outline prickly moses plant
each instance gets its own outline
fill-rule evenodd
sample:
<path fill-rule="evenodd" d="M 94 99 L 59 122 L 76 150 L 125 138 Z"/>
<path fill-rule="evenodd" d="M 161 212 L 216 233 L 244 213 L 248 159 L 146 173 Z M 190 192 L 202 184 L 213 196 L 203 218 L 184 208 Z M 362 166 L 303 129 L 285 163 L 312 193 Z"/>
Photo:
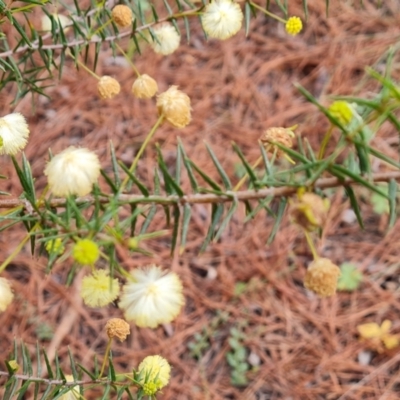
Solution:
<path fill-rule="evenodd" d="M 273 239 L 286 212 L 302 232 L 314 259 L 309 266 L 304 281 L 304 287 L 322 297 L 334 296 L 341 271 L 330 259 L 320 257 L 315 244 L 324 228 L 330 206 L 326 189 L 344 187 L 359 224 L 363 224 L 358 198 L 352 186 L 358 185 L 386 200 L 389 206 L 389 228 L 396 220 L 397 182 L 400 178 L 400 163 L 374 146 L 373 139 L 383 124 L 391 124 L 394 136 L 399 135 L 400 88 L 390 79 L 394 50 L 387 53 L 384 72 L 367 68 L 369 79 L 377 81 L 381 89 L 369 98 L 337 98 L 325 106 L 299 85 L 297 91 L 329 120 L 329 128 L 318 148 L 312 148 L 307 140 L 296 133 L 296 127 L 269 127 L 259 136 L 259 159 L 251 164 L 237 145 L 232 144 L 245 172 L 239 182 L 232 182 L 211 147 L 206 144 L 210 161 L 221 178 L 218 183 L 196 165 L 194 155 L 186 153 L 183 141 L 178 141 L 174 173 L 164 158 L 162 149 L 157 147 L 158 156 L 154 163 L 154 184 L 150 186 L 140 180 L 135 171 L 146 148 L 153 145 L 152 138 L 161 125 L 168 124 L 178 130 L 188 125 L 197 116 L 192 113 L 191 101 L 184 88 L 173 85 L 159 94 L 156 76 L 150 76 L 136 67 L 134 61 L 145 50 L 168 56 L 179 47 L 185 34 L 187 41 L 191 39 L 190 25 L 200 24 L 207 39 L 227 40 L 243 29 L 248 34 L 251 20 L 260 13 L 281 23 L 287 35 L 301 35 L 309 12 L 304 0 L 304 16 L 290 15 L 285 1 L 257 3 L 250 0 L 236 1 L 227 0 L 199 1 L 180 0 L 159 2 L 73 1 L 0 1 L 0 89 L 15 92 L 15 105 L 26 96 L 46 96 L 46 88 L 62 75 L 66 63 L 84 70 L 97 87 L 99 98 L 110 101 L 121 92 L 118 76 L 100 76 L 95 72 L 100 53 L 111 48 L 114 56 L 124 56 L 136 75 L 131 89 L 133 97 L 154 103 L 154 123 L 129 166 L 119 161 L 111 143 L 110 150 L 112 173 L 104 171 L 94 148 L 69 147 L 55 155 L 50 152 L 42 171 L 47 178 L 47 186 L 40 191 L 36 188 L 29 162 L 22 150 L 29 145 L 30 128 L 24 116 L 17 112 L 0 116 L 0 152 L 14 167 L 21 185 L 21 196 L 12 199 L 2 190 L 0 200 L 2 234 L 18 223 L 27 230 L 24 239 L 0 265 L 0 313 L 13 305 L 13 282 L 2 275 L 18 253 L 29 243 L 32 253 L 47 254 L 47 274 L 60 262 L 69 270 L 67 286 L 79 271 L 84 271 L 80 292 L 85 306 L 94 308 L 105 307 L 116 301 L 126 320 L 115 318 L 109 320 L 104 328 L 109 339 L 106 351 L 98 356 L 104 361 L 90 369 L 77 363 L 70 352 L 70 371 L 63 371 L 57 360 L 50 362 L 46 350 L 37 345 L 34 361 L 26 346 L 16 341 L 14 349 L 1 360 L 0 383 L 3 398 L 66 399 L 85 399 L 85 391 L 96 386 L 104 388 L 104 398 L 153 398 L 169 383 L 171 366 L 160 354 L 147 357 L 132 371 L 115 371 L 112 359 L 112 345 L 115 340 L 124 341 L 130 332 L 130 324 L 151 328 L 174 321 L 184 305 L 183 286 L 179 276 L 156 265 L 145 265 L 140 269 L 128 270 L 119 263 L 116 247 L 143 254 L 144 261 L 148 254 L 142 246 L 145 241 L 162 236 L 169 238 L 172 253 L 184 251 L 193 205 L 201 202 L 211 208 L 211 218 L 201 251 L 212 241 L 219 239 L 239 207 L 244 207 L 248 223 L 264 210 L 274 222 L 269 241 Z M 149 231 L 150 223 L 157 214 L 165 215 L 167 230 Z M 190 190 L 185 190 L 180 183 L 184 173 L 190 180 Z M 95 51 L 94 64 L 86 63 L 88 51 Z M 384 191 L 376 182 L 387 182 L 388 190 Z M 99 180 L 109 187 L 107 191 L 100 190 Z M 332 150 L 331 138 L 334 132 L 337 138 Z M 380 170 L 371 168 L 378 159 Z"/>

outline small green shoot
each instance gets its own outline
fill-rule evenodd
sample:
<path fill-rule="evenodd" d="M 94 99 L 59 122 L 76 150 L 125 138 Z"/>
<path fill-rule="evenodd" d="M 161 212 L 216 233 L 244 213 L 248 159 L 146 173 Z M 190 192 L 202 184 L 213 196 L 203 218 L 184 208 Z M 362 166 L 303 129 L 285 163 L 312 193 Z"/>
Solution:
<path fill-rule="evenodd" d="M 363 278 L 362 274 L 353 263 L 343 263 L 340 268 L 341 268 L 341 275 L 339 278 L 338 285 L 337 287 L 339 291 L 352 291 L 357 290 Z"/>

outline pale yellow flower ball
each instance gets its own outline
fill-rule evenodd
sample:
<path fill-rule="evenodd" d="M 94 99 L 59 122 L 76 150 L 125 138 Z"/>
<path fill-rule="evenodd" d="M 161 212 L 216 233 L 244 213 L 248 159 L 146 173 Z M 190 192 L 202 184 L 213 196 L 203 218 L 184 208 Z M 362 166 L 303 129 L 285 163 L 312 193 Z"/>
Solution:
<path fill-rule="evenodd" d="M 5 311 L 12 301 L 14 296 L 11 287 L 10 283 L 7 279 L 3 278 L 0 278 L 0 312 L 1 312 Z"/>
<path fill-rule="evenodd" d="M 153 78 L 146 74 L 143 74 L 135 80 L 132 87 L 132 92 L 134 96 L 140 99 L 148 99 L 153 97 L 158 91 L 158 87 L 157 83 Z"/>
<path fill-rule="evenodd" d="M 53 157 L 48 163 L 43 173 L 48 177 L 48 183 L 51 190 L 55 196 L 61 197 L 65 197 L 69 195 L 85 196 L 91 192 L 93 184 L 96 183 L 100 174 L 100 163 L 96 154 L 85 148 L 76 148 L 72 146 Z"/>
<path fill-rule="evenodd" d="M 71 22 L 68 17 L 67 17 L 63 15 L 54 13 L 52 15 L 57 23 L 60 24 L 64 31 L 64 33 L 68 31 L 70 27 L 67 25 L 71 24 Z M 52 30 L 52 22 L 49 16 L 47 15 L 43 15 L 41 19 L 41 30 L 44 31 L 48 32 Z"/>
<path fill-rule="evenodd" d="M 181 37 L 178 33 L 173 25 L 169 23 L 162 23 L 157 25 L 153 28 L 153 32 L 156 38 L 157 39 L 151 39 L 151 46 L 156 53 L 164 55 L 168 55 L 174 52 L 178 48 L 180 43 Z"/>
<path fill-rule="evenodd" d="M 99 95 L 102 99 L 111 99 L 118 95 L 120 91 L 120 86 L 119 82 L 115 79 L 109 76 L 105 75 L 106 76 L 102 76 L 98 82 L 97 87 Z"/>
<path fill-rule="evenodd" d="M 13 113 L 0 118 L 0 154 L 14 155 L 24 148 L 26 146 L 30 131 L 25 119 L 23 115 L 19 113 Z"/>
<path fill-rule="evenodd" d="M 189 124 L 191 120 L 191 111 L 190 100 L 189 96 L 184 93 L 177 88 L 177 86 L 171 86 L 168 90 L 164 92 L 157 96 L 157 101 L 156 103 L 159 115 L 163 115 L 167 121 L 177 128 L 182 128 Z"/>
<path fill-rule="evenodd" d="M 183 289 L 182 284 L 178 276 L 174 272 L 166 273 L 159 267 L 154 264 L 143 269 L 137 269 L 132 272 L 133 281 L 126 284 L 122 290 L 123 292 L 120 298 L 119 308 L 124 309 L 125 319 L 129 321 L 133 321 L 137 326 L 154 328 L 161 324 L 171 322 L 179 313 L 184 303 Z"/>
<path fill-rule="evenodd" d="M 113 301 L 118 297 L 120 289 L 119 287 L 119 283 L 117 279 L 111 279 L 108 274 L 108 271 L 102 270 L 97 270 L 91 275 L 84 277 L 82 281 L 81 293 L 84 303 L 90 307 L 103 307 L 107 305 Z"/>
<path fill-rule="evenodd" d="M 201 20 L 203 28 L 209 37 L 224 40 L 229 38 L 236 34 L 241 29 L 243 18 L 243 13 L 240 7 L 240 5 L 230 0 L 214 0 L 206 6 L 202 15 Z"/>
<path fill-rule="evenodd" d="M 72 388 L 71 390 L 60 397 L 59 400 L 76 400 L 81 398 L 80 393 L 78 387 L 80 386 L 76 385 L 78 386 Z M 69 382 L 74 382 L 74 377 L 71 375 L 65 375 L 66 381 Z"/>
<path fill-rule="evenodd" d="M 162 357 L 158 355 L 146 357 L 140 364 L 138 369 L 139 377 L 140 375 L 139 381 L 143 386 L 143 390 L 146 395 L 152 396 L 158 391 L 167 385 L 170 379 L 171 368 L 167 360 Z"/>

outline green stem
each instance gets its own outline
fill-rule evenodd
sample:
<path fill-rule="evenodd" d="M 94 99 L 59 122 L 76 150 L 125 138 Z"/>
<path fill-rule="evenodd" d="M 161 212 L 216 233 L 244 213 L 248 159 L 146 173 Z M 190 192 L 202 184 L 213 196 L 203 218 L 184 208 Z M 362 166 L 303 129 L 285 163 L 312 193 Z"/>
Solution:
<path fill-rule="evenodd" d="M 248 3 L 253 7 L 259 10 L 265 14 L 285 24 L 286 24 L 287 21 L 272 13 L 256 4 L 251 1 Z"/>
<path fill-rule="evenodd" d="M 332 135 L 332 133 L 334 126 L 331 124 L 328 130 L 323 139 L 320 150 L 318 156 L 318 160 L 322 160 L 325 154 L 326 148 L 329 141 Z"/>
<path fill-rule="evenodd" d="M 74 57 L 71 52 L 68 52 L 68 53 L 72 59 L 73 58 L 76 62 L 78 64 L 90 74 L 94 77 L 99 80 L 101 79 L 97 74 L 92 71 L 85 65 Z"/>
<path fill-rule="evenodd" d="M 309 247 L 312 253 L 314 260 L 317 260 L 319 257 L 315 248 L 315 246 L 313 242 L 309 232 L 305 230 L 304 229 L 304 233 Z"/>
<path fill-rule="evenodd" d="M 142 75 L 140 73 L 136 67 L 130 59 L 129 57 L 123 49 L 115 42 L 114 43 L 115 45 L 118 49 L 123 55 L 128 62 L 132 67 L 138 78 L 139 77 Z"/>
<path fill-rule="evenodd" d="M 129 168 L 129 172 L 132 173 L 134 172 L 136 168 L 140 158 L 147 146 L 156 131 L 163 121 L 165 116 L 161 115 L 158 119 L 157 121 L 148 134 L 145 140 L 139 150 L 132 163 L 131 167 Z M 120 187 L 120 191 L 121 193 L 124 187 L 125 187 L 129 180 L 129 176 L 127 176 L 122 183 Z"/>
<path fill-rule="evenodd" d="M 106 27 L 112 22 L 112 19 L 110 19 L 98 28 L 91 34 L 90 34 L 88 38 L 89 40 L 98 33 Z"/>
<path fill-rule="evenodd" d="M 102 365 L 98 378 L 99 379 L 101 378 L 105 369 L 105 366 L 108 360 L 109 355 L 111 347 L 112 342 L 112 338 L 109 338 L 105 352 L 105 353 Z"/>
<path fill-rule="evenodd" d="M 234 192 L 239 190 L 248 177 L 248 173 L 246 173 L 240 180 L 234 188 L 233 190 Z M 253 172 L 255 168 L 259 165 L 263 158 L 260 156 L 257 160 L 252 167 Z"/>

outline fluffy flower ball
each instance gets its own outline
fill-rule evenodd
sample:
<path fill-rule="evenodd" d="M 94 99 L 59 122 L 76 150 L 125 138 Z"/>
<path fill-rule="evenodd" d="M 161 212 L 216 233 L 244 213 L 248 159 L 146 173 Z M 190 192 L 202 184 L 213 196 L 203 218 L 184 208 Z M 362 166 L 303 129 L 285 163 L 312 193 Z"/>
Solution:
<path fill-rule="evenodd" d="M 84 265 L 94 265 L 97 260 L 98 260 L 100 253 L 97 243 L 89 239 L 81 239 L 76 242 L 73 248 L 72 253 L 73 257 L 79 264 Z"/>
<path fill-rule="evenodd" d="M 240 5 L 230 0 L 214 0 L 205 7 L 204 12 L 201 18 L 203 28 L 209 37 L 224 40 L 229 38 L 236 34 L 241 29 L 243 18 L 243 13 L 240 7 Z"/>
<path fill-rule="evenodd" d="M 84 303 L 90 307 L 102 307 L 107 305 L 113 301 L 118 297 L 120 288 L 119 289 L 119 284 L 117 279 L 111 279 L 109 276 L 107 271 L 103 270 L 97 270 L 91 275 L 84 277 L 82 281 L 81 293 Z"/>
<path fill-rule="evenodd" d="M 13 113 L 0 118 L 0 154 L 4 154 L 15 155 L 18 151 L 22 150 L 26 146 L 30 131 L 25 119 L 23 115 L 19 113 Z"/>
<path fill-rule="evenodd" d="M 174 52 L 179 46 L 181 37 L 178 33 L 173 25 L 168 23 L 157 24 L 153 29 L 153 31 L 155 38 L 151 40 L 151 46 L 156 53 L 164 55 L 168 55 Z"/>
<path fill-rule="evenodd" d="M 333 295 L 336 291 L 338 278 L 341 273 L 340 268 L 334 264 L 329 259 L 325 258 L 319 258 L 313 261 L 309 266 L 304 280 L 304 286 L 308 289 L 316 293 L 321 297 L 328 297 Z"/>
<path fill-rule="evenodd" d="M 144 269 L 137 269 L 132 272 L 133 281 L 126 284 L 123 288 L 123 292 L 120 299 L 119 307 L 124 310 L 126 320 L 130 321 L 134 321 L 137 326 L 154 328 L 161 324 L 170 322 L 178 315 L 184 303 L 184 297 L 182 291 L 182 284 L 178 276 L 174 273 L 165 273 L 159 266 L 151 265 Z"/>
<path fill-rule="evenodd" d="M 91 192 L 93 184 L 96 183 L 100 174 L 100 163 L 96 154 L 84 148 L 76 148 L 72 146 L 52 158 L 45 168 L 44 173 L 48 178 L 48 183 L 51 190 L 55 196 L 64 197 L 70 195 L 85 196 Z"/>
<path fill-rule="evenodd" d="M 139 382 L 143 385 L 143 389 L 144 393 L 148 396 L 153 396 L 157 391 L 161 389 L 168 384 L 170 378 L 170 374 L 171 368 L 167 360 L 162 357 L 158 355 L 146 357 L 140 364 L 138 368 L 138 372 L 140 377 Z"/>
<path fill-rule="evenodd" d="M 97 86 L 99 95 L 102 99 L 111 99 L 117 95 L 120 91 L 120 86 L 119 82 L 115 79 L 109 76 L 106 75 L 101 77 L 99 81 Z"/>
<path fill-rule="evenodd" d="M 135 80 L 132 87 L 132 92 L 134 96 L 140 99 L 148 99 L 153 97 L 158 91 L 158 87 L 157 83 L 153 78 L 146 74 L 143 74 Z"/>
<path fill-rule="evenodd" d="M 61 24 L 61 26 L 64 31 L 64 33 L 68 31 L 69 30 L 69 26 L 68 26 L 71 22 L 68 17 L 65 16 L 60 14 L 52 14 L 52 16 L 58 24 Z M 52 22 L 51 18 L 47 15 L 43 15 L 41 19 L 41 27 L 42 31 L 44 31 L 48 32 L 52 30 Z"/>
<path fill-rule="evenodd" d="M 4 278 L 0 278 L 0 312 L 1 312 L 5 311 L 12 301 L 14 296 L 12 291 L 11 286 L 8 280 Z"/>
<path fill-rule="evenodd" d="M 182 128 L 189 124 L 191 120 L 191 113 L 190 98 L 184 93 L 177 88 L 177 86 L 173 85 L 166 91 L 157 96 L 157 101 L 156 103 L 159 115 L 163 115 L 167 121 L 177 128 Z"/>
<path fill-rule="evenodd" d="M 286 31 L 289 35 L 296 36 L 297 34 L 301 32 L 303 26 L 302 22 L 300 18 L 296 16 L 292 16 L 294 17 L 290 17 L 286 23 L 285 27 Z"/>
<path fill-rule="evenodd" d="M 121 27 L 126 27 L 132 24 L 133 18 L 132 12 L 130 8 L 128 6 L 124 5 L 118 5 L 113 8 L 113 9 L 111 14 L 113 19 L 118 26 Z"/>

